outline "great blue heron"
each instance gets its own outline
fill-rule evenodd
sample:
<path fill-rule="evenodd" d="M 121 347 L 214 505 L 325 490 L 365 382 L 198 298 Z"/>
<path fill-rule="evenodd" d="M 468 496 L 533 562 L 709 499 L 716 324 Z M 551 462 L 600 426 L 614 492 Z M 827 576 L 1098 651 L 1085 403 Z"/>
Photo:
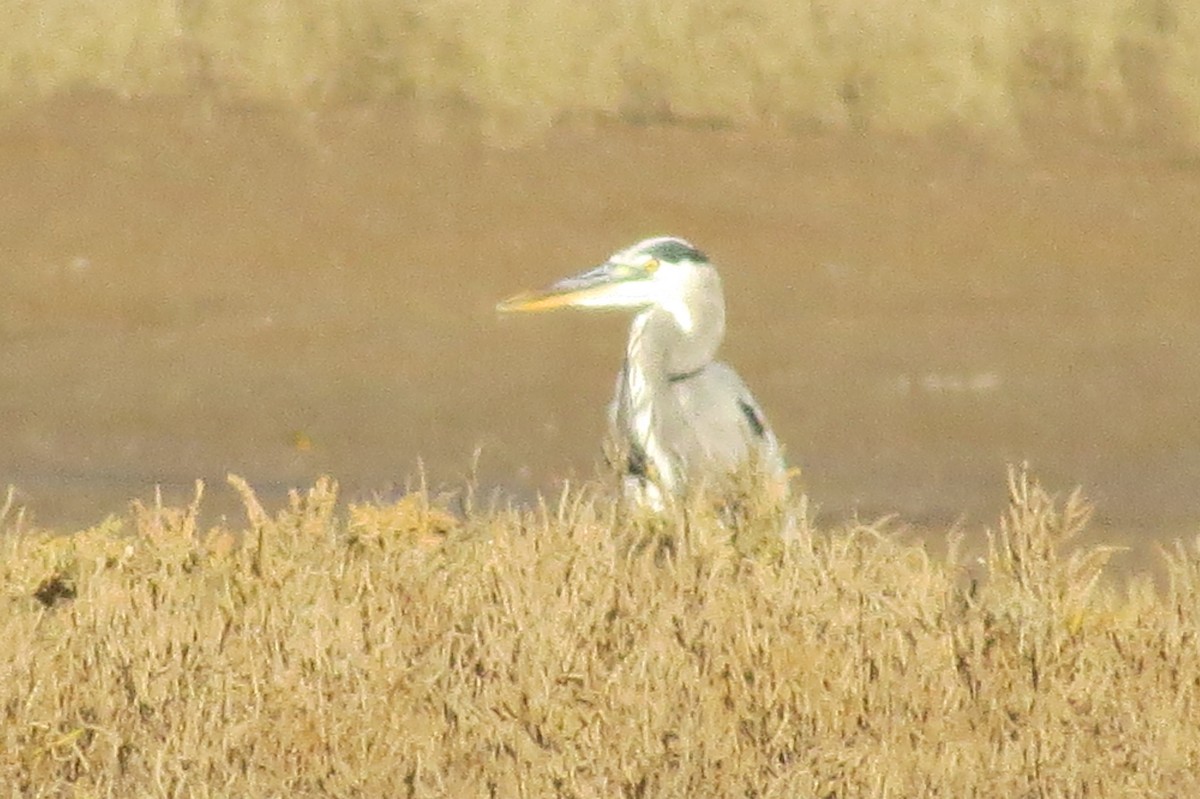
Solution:
<path fill-rule="evenodd" d="M 634 310 L 624 364 L 618 376 L 615 397 L 609 408 L 612 439 L 625 472 L 624 492 L 637 503 L 659 510 L 692 487 L 725 478 L 750 464 L 766 472 L 782 498 L 786 493 L 786 474 L 779 444 L 757 402 L 733 368 L 713 359 L 724 334 L 725 312 L 720 276 L 705 255 L 688 242 L 674 237 L 655 237 L 616 252 L 598 267 L 559 281 L 542 290 L 518 294 L 498 304 L 499 312 L 547 310 L 562 307 Z"/>

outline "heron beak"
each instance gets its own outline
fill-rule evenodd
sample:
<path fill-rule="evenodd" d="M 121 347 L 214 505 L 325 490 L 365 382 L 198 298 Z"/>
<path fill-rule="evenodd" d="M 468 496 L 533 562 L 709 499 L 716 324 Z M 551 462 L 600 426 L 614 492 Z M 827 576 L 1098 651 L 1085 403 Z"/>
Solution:
<path fill-rule="evenodd" d="M 543 289 L 521 293 L 504 300 L 496 306 L 499 312 L 534 312 L 566 307 L 579 307 L 599 309 L 640 307 L 652 303 L 654 299 L 648 289 L 646 274 L 625 266 L 607 263 L 601 266 L 559 281 Z"/>

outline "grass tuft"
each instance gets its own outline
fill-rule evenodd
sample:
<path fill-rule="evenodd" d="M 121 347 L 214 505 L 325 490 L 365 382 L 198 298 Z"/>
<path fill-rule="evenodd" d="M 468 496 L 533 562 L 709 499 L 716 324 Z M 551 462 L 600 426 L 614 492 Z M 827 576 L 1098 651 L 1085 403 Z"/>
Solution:
<path fill-rule="evenodd" d="M 628 517 L 599 487 L 572 488 L 534 508 L 462 512 L 422 488 L 390 504 L 337 505 L 337 483 L 324 479 L 269 514 L 246 481 L 231 477 L 246 507 L 247 527 L 197 528 L 203 485 L 184 509 L 134 503 L 132 513 L 70 536 L 13 528 L 0 544 L 0 737 L 0 782 L 18 795 L 328 796 L 333 795 L 548 796 L 1189 795 L 1200 772 L 1200 649 L 1200 540 L 1164 552 L 1168 583 L 1159 591 L 1147 578 L 1119 591 L 1102 578 L 1110 547 L 1078 545 L 1090 511 L 1077 493 L 1059 502 L 1022 470 L 1009 474 L 1010 505 L 979 564 L 964 562 L 954 539 L 945 558 L 935 558 L 887 521 L 818 531 L 801 511 L 790 545 L 747 544 L 743 534 L 769 524 L 752 508 L 733 518 L 699 500 L 670 519 Z"/>

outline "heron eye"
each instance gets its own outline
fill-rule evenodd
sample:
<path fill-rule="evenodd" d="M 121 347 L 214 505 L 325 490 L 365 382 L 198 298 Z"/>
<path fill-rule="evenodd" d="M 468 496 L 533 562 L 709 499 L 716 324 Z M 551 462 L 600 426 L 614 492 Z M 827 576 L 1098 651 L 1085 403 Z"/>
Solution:
<path fill-rule="evenodd" d="M 644 264 L 643 269 L 646 274 L 652 274 L 656 272 L 659 267 L 660 263 L 657 259 L 652 258 Z"/>

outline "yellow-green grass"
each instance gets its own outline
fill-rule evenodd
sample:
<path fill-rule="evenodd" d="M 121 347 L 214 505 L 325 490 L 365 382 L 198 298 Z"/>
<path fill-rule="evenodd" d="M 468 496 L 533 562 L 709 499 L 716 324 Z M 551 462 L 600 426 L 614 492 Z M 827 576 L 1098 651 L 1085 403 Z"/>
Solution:
<path fill-rule="evenodd" d="M 0 31 L 0 97 L 19 101 L 86 86 L 133 96 L 201 90 L 240 100 L 314 103 L 351 98 L 405 97 L 477 108 L 487 119 L 545 125 L 564 116 L 603 116 L 634 120 L 689 120 L 721 125 L 803 127 L 826 125 L 912 131 L 948 125 L 1012 134 L 1037 107 L 1041 95 L 1068 96 L 1090 126 L 1123 133 L 1145 116 L 1170 116 L 1194 134 L 1200 123 L 1200 5 L 1186 0 L 1006 0 L 788 3 L 781 0 L 618 0 L 599 4 L 542 0 L 475 3 L 441 0 L 47 0 L 9 4 Z"/>
<path fill-rule="evenodd" d="M 131 515 L 67 537 L 10 529 L 0 545 L 0 782 L 12 796 L 858 797 L 1195 796 L 1200 775 L 1200 542 L 1167 552 L 1163 586 L 1137 579 L 1120 591 L 1101 578 L 1109 550 L 1070 546 L 1088 519 L 1079 499 L 1056 502 L 1025 474 L 1011 476 L 1011 506 L 980 561 L 933 557 L 881 523 L 814 531 L 801 510 L 794 544 L 748 535 L 754 515 L 721 525 L 698 504 L 669 520 L 624 518 L 600 488 L 572 492 L 532 510 L 451 510 L 422 490 L 389 505 L 337 506 L 335 484 L 323 480 L 272 517 L 240 481 L 249 521 L 244 529 L 197 530 L 197 510 L 135 504 Z"/>

